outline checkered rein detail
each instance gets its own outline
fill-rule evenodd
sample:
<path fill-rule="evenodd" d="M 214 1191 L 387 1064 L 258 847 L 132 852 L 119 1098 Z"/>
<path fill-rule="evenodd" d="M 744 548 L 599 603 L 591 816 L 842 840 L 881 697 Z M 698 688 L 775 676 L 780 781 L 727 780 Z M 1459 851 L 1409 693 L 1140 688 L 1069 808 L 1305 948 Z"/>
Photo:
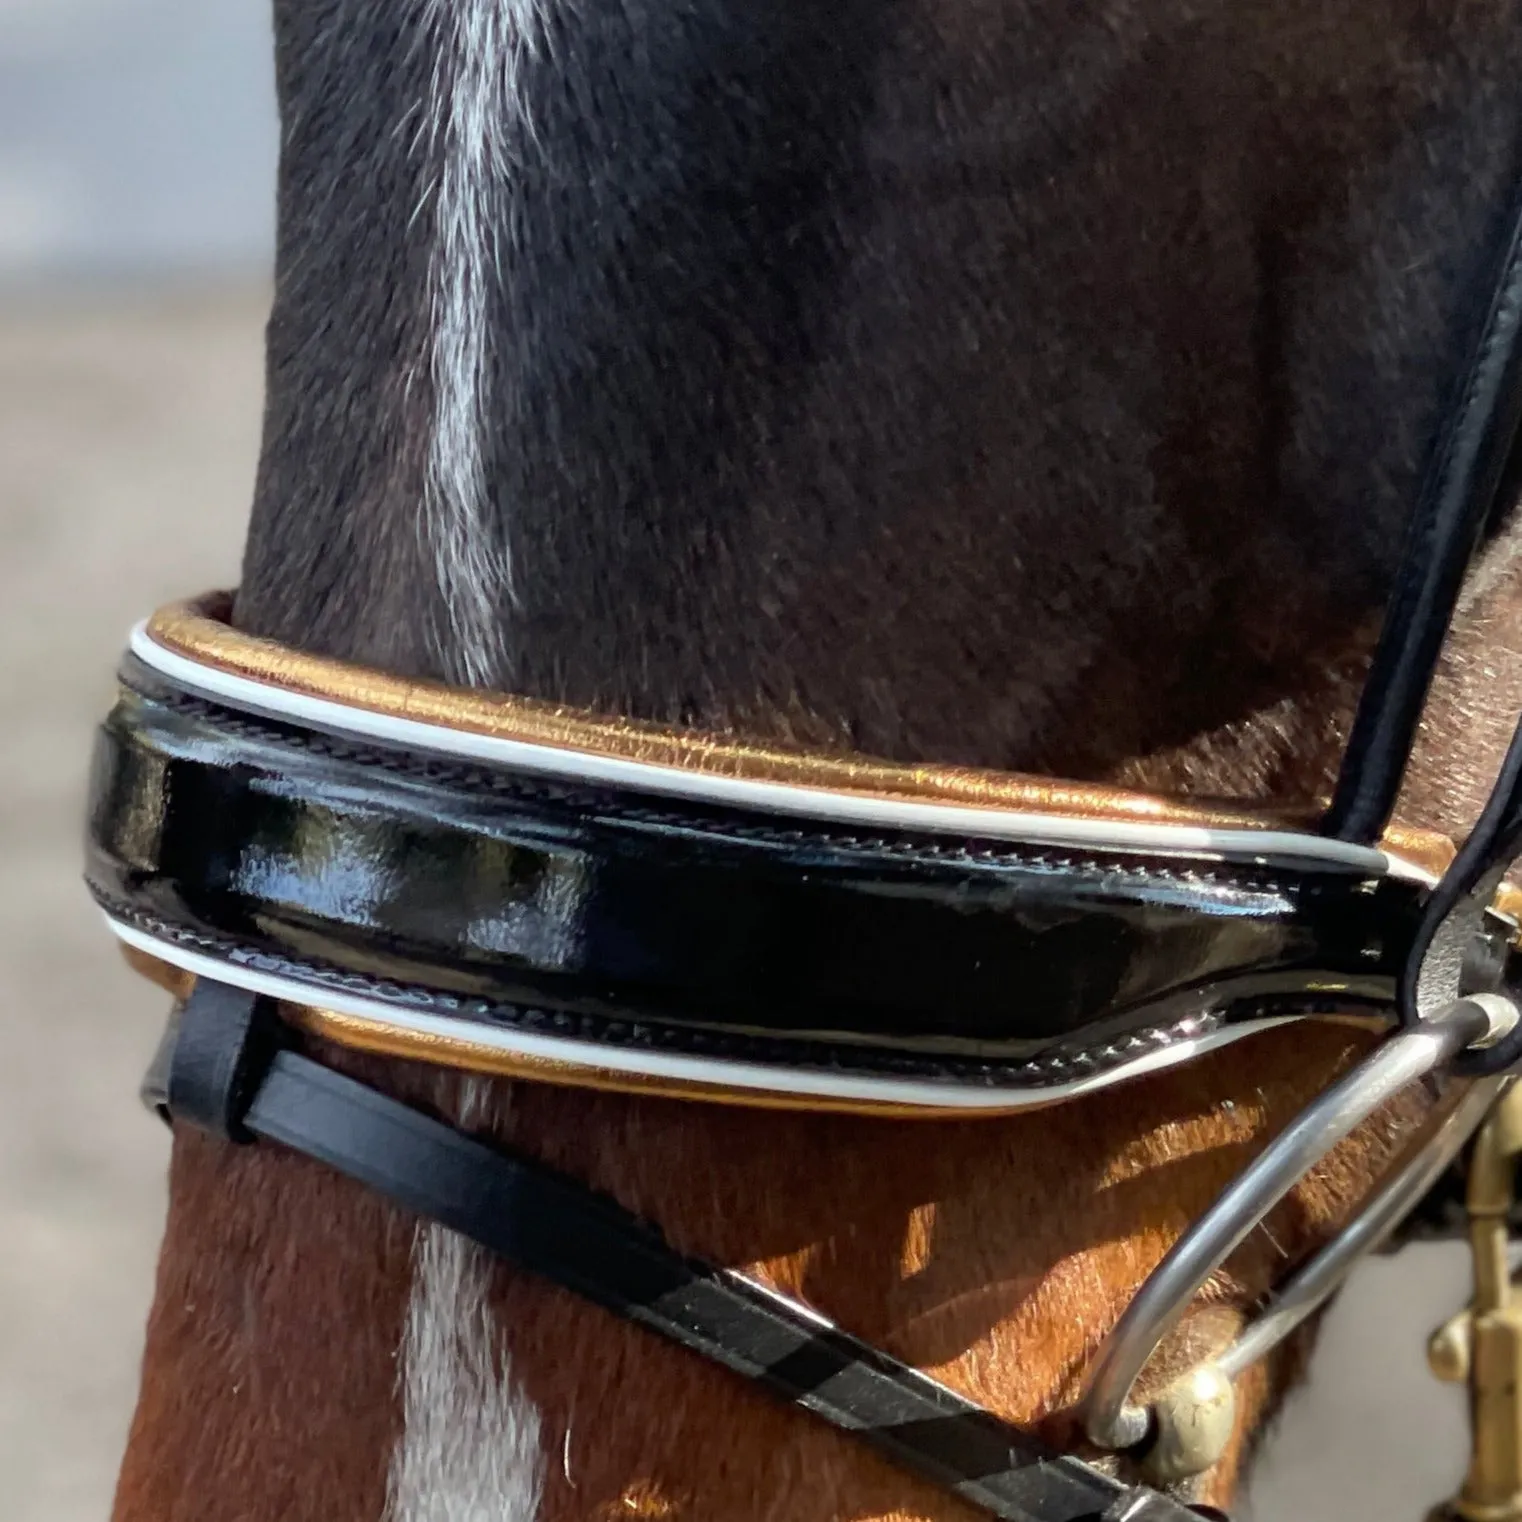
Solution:
<path fill-rule="evenodd" d="M 1072 1456 L 1053 1453 L 1033 1438 L 793 1301 L 736 1274 L 678 1253 L 651 1227 L 608 1198 L 533 1161 L 502 1151 L 286 1048 L 273 1005 L 243 991 L 201 979 L 184 1008 L 168 1071 L 168 1112 L 231 1139 L 264 1138 L 316 1158 L 409 1209 L 462 1233 L 497 1255 L 698 1353 L 862 1440 L 894 1463 L 944 1487 L 1005 1522 L 1188 1522 L 1189 1509 L 1153 1491 L 1132 1490 Z"/>

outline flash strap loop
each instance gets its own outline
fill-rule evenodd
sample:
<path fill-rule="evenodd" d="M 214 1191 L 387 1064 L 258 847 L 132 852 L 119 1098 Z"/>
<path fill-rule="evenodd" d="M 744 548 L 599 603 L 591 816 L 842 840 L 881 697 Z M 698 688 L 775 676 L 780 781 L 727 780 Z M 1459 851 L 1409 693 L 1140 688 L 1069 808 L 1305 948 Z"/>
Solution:
<path fill-rule="evenodd" d="M 170 1058 L 165 1101 L 170 1116 L 186 1120 L 224 1139 L 241 1144 L 253 1143 L 255 1136 L 244 1124 L 244 1117 L 260 1087 L 280 1045 L 282 1027 L 270 999 L 207 979 L 198 979 L 181 1013 Z"/>

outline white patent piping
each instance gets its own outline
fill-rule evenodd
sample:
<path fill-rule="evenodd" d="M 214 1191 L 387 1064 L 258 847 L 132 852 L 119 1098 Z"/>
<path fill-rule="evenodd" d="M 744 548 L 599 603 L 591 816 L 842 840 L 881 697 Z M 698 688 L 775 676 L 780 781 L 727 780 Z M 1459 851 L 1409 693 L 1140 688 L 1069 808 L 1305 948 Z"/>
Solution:
<path fill-rule="evenodd" d="M 302 693 L 201 664 L 163 646 L 149 635 L 145 621 L 132 630 L 130 648 L 140 661 L 183 687 L 269 717 L 302 723 L 339 736 L 367 739 L 442 756 L 495 764 L 557 779 L 637 788 L 657 794 L 839 824 L 1001 839 L 1063 847 L 1128 849 L 1268 866 L 1310 865 L 1376 877 L 1395 877 L 1430 885 L 1437 880 L 1421 866 L 1382 851 L 1309 833 L 1075 818 L 1067 816 L 880 797 L 777 782 L 732 777 L 459 730 L 426 721 L 390 715 Z"/>
<path fill-rule="evenodd" d="M 331 990 L 197 953 L 106 916 L 107 927 L 126 944 L 185 971 L 286 1002 L 317 1007 L 374 1021 L 394 1030 L 432 1037 L 462 1038 L 495 1051 L 637 1075 L 821 1099 L 839 1099 L 924 1108 L 1008 1111 L 1057 1103 L 1175 1065 L 1253 1033 L 1296 1020 L 1298 1016 L 1267 1017 L 1221 1028 L 1146 1053 L 1106 1071 L 1063 1083 L 1030 1088 L 987 1089 L 931 1080 L 906 1080 L 777 1067 L 657 1052 L 633 1051 L 586 1042 L 542 1036 L 417 1012 L 340 990 Z"/>

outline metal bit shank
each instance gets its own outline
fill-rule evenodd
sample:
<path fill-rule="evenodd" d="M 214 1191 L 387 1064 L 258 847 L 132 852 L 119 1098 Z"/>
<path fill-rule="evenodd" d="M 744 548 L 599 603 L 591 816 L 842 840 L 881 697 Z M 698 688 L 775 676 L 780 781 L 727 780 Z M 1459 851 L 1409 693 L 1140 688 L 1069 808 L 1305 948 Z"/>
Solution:
<path fill-rule="evenodd" d="M 1507 1219 L 1514 1202 L 1516 1158 L 1522 1151 L 1522 1086 L 1510 1086 L 1478 1135 L 1469 1174 L 1466 1200 L 1475 1292 L 1470 1308 L 1440 1328 L 1429 1344 L 1429 1361 L 1439 1378 L 1468 1381 L 1471 1413 L 1471 1455 L 1469 1468 L 1458 1496 L 1434 1516 L 1460 1519 L 1464 1522 L 1522 1522 L 1522 1301 L 1511 1282 L 1507 1254 Z"/>

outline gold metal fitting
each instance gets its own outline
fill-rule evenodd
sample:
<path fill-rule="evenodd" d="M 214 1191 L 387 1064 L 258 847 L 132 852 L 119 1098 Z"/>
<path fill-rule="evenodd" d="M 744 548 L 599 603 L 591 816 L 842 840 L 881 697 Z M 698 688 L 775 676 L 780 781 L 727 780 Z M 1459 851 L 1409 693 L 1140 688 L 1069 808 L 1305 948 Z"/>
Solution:
<path fill-rule="evenodd" d="M 1221 1459 L 1235 1430 L 1236 1412 L 1235 1394 L 1231 1379 L 1211 1363 L 1198 1365 L 1158 1396 L 1152 1405 L 1157 1437 L 1143 1464 L 1151 1479 L 1168 1484 L 1203 1473 Z"/>
<path fill-rule="evenodd" d="M 1469 1384 L 1472 1458 L 1459 1494 L 1431 1516 L 1470 1522 L 1522 1522 L 1522 1297 L 1511 1281 L 1508 1260 L 1507 1216 L 1514 1201 L 1516 1159 L 1522 1152 L 1522 1085 L 1512 1084 L 1501 1097 L 1478 1134 L 1469 1170 L 1466 1197 L 1474 1286 L 1472 1304 L 1435 1331 L 1428 1343 L 1428 1363 L 1438 1379 Z"/>

